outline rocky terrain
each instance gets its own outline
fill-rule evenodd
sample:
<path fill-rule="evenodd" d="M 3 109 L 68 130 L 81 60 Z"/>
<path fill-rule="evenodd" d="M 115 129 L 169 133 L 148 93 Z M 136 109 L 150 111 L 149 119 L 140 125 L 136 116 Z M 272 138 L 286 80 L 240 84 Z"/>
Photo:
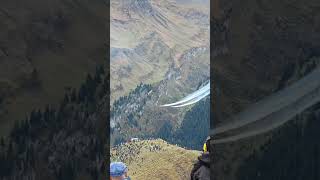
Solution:
<path fill-rule="evenodd" d="M 128 175 L 133 179 L 137 179 L 146 180 L 151 178 L 161 180 L 182 180 L 189 179 L 191 170 L 193 165 L 197 158 L 200 154 L 200 151 L 188 150 L 175 145 L 169 144 L 167 142 L 160 139 L 155 139 L 153 140 L 143 140 L 136 142 L 125 143 L 115 147 L 111 151 L 111 161 L 120 161 L 125 162 L 128 166 L 129 171 Z"/>

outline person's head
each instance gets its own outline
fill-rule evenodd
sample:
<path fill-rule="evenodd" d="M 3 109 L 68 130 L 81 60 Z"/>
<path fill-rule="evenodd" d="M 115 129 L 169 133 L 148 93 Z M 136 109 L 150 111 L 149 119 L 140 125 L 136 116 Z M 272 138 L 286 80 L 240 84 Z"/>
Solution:
<path fill-rule="evenodd" d="M 203 146 L 203 152 L 210 152 L 210 142 L 211 138 L 209 135 L 206 139 L 206 140 Z"/>
<path fill-rule="evenodd" d="M 128 169 L 127 167 L 124 163 L 120 162 L 112 162 L 110 165 L 110 179 L 113 180 L 126 180 L 127 177 L 128 179 L 127 171 L 128 173 Z"/>

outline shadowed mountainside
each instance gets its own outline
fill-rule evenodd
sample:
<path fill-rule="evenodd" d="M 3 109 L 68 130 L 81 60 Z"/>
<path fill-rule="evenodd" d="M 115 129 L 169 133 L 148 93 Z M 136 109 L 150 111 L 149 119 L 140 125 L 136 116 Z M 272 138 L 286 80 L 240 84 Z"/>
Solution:
<path fill-rule="evenodd" d="M 99 67 L 94 75 L 88 75 L 85 81 L 78 90 L 74 90 L 70 93 L 66 93 L 64 97 L 57 108 L 51 106 L 47 106 L 44 111 L 39 110 L 35 110 L 23 121 L 16 122 L 13 129 L 8 137 L 0 139 L 0 179 L 9 180 L 19 179 L 23 180 L 32 179 L 65 180 L 83 180 L 106 179 L 106 173 L 105 153 L 109 146 L 108 133 L 109 133 L 108 122 L 109 117 L 107 110 L 109 107 L 108 89 L 109 85 L 109 78 L 106 74 L 103 67 Z"/>
<path fill-rule="evenodd" d="M 250 104 L 292 83 L 311 70 L 317 65 L 320 54 L 319 34 L 316 33 L 320 26 L 319 15 L 319 2 L 315 1 L 263 1 L 265 0 L 253 1 L 220 1 L 221 18 L 212 20 L 213 26 L 211 37 L 215 46 L 212 53 L 216 56 L 212 62 L 217 84 L 221 87 L 222 96 L 221 107 L 221 121 L 240 111 Z M 272 142 L 275 131 L 269 133 L 237 142 L 224 145 L 219 145 L 215 146 L 213 175 L 218 179 L 232 180 L 236 179 L 235 174 L 240 171 L 239 166 L 246 166 L 246 158 L 249 157 L 255 159 L 257 156 L 249 156 L 254 152 L 260 156 L 259 149 L 265 143 L 270 142 L 269 149 L 281 147 Z M 250 172 L 259 174 L 259 169 L 252 169 Z M 276 162 L 280 159 L 273 156 L 273 161 Z M 287 166 L 282 169 L 284 171 L 291 169 Z M 265 162 L 252 160 L 254 162 L 263 164 Z M 257 178 L 251 174 L 248 178 Z M 242 174 L 241 178 L 245 179 L 246 175 Z M 303 163 L 300 159 L 296 159 L 299 163 Z M 256 167 L 251 162 L 251 167 Z M 216 124 L 221 122 L 217 121 Z"/>
<path fill-rule="evenodd" d="M 67 0 L 50 0 L 45 2 L 40 0 L 32 0 L 24 2 L 13 0 L 5 0 L 0 2 L 0 24 L 1 28 L 0 35 L 0 127 L 1 125 L 0 135 L 7 135 L 15 121 L 23 119 L 34 109 L 44 108 L 46 104 L 56 105 L 66 92 L 78 87 L 85 78 L 87 73 L 94 72 L 96 66 L 102 64 L 105 57 L 106 41 L 106 19 L 109 12 L 108 6 L 102 1 L 94 0 L 89 2 L 82 0 L 77 1 Z"/>

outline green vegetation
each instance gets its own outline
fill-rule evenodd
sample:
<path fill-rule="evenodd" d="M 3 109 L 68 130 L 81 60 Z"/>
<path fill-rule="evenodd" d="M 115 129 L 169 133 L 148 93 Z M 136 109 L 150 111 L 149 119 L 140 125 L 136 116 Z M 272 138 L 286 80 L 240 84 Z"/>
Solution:
<path fill-rule="evenodd" d="M 155 133 L 145 132 L 141 130 L 144 126 L 148 126 L 148 121 L 146 121 L 146 124 L 143 124 L 141 113 L 146 106 L 146 103 L 149 98 L 146 94 L 152 90 L 152 86 L 147 84 L 139 84 L 134 90 L 130 92 L 128 96 L 124 96 L 119 98 L 118 100 L 114 102 L 111 112 L 111 119 L 115 119 L 115 118 L 120 116 L 127 121 L 123 122 L 120 122 L 121 124 L 116 125 L 116 128 L 120 127 L 134 129 L 138 128 L 139 132 L 134 134 L 134 136 L 143 137 L 150 137 L 161 138 L 173 144 L 178 144 L 181 146 L 186 147 L 190 149 L 196 149 L 201 150 L 203 143 L 207 136 L 209 128 L 210 100 L 209 98 L 203 99 L 205 100 L 199 102 L 187 111 L 184 116 L 181 125 L 177 129 L 173 126 L 173 122 L 169 120 L 165 121 L 156 129 Z M 114 139 L 112 144 L 115 145 L 125 141 L 126 138 L 124 134 L 115 133 L 115 131 L 112 127 L 111 132 L 112 139 Z M 155 108 L 151 114 L 157 114 L 156 110 Z M 128 109 L 128 112 L 124 113 L 124 109 Z"/>
<path fill-rule="evenodd" d="M 149 92 L 151 90 L 152 86 L 150 84 L 146 84 L 140 83 L 140 84 L 136 86 L 136 87 L 132 92 L 131 90 L 127 96 L 122 96 L 117 100 L 113 103 L 112 111 L 116 112 L 116 113 L 120 111 L 120 107 L 121 107 L 127 103 L 133 96 L 139 95 L 143 92 Z"/>
<path fill-rule="evenodd" d="M 108 127 L 105 114 L 100 108 L 106 108 L 97 105 L 108 106 L 109 100 L 101 101 L 108 92 L 108 77 L 104 74 L 103 67 L 99 65 L 94 76 L 88 75 L 86 80 L 82 85 L 78 92 L 74 88 L 70 93 L 66 93 L 58 108 L 56 109 L 48 105 L 44 111 L 38 110 L 32 111 L 28 117 L 24 121 L 20 121 L 16 123 L 8 138 L 0 140 L 0 179 L 19 179 L 30 178 L 35 176 L 40 179 L 66 179 L 70 180 L 85 177 L 88 179 L 100 179 L 105 176 L 105 172 L 103 168 L 105 151 L 105 144 L 107 144 L 107 139 Z"/>
<path fill-rule="evenodd" d="M 81 0 L 77 3 L 55 0 L 50 0 L 45 3 L 37 0 L 24 1 L 17 5 L 13 0 L 7 3 L 3 1 L 0 2 L 1 12 L 5 12 L 6 16 L 1 13 L 1 25 L 0 39 L 1 43 L 0 52 L 0 70 L 1 74 L 0 81 L 0 94 L 2 101 L 0 115 L 0 136 L 8 136 L 15 122 L 25 118 L 33 109 L 40 109 L 43 111 L 47 103 L 57 108 L 60 100 L 63 98 L 65 92 L 73 88 L 78 88 L 86 77 L 86 73 L 94 73 L 96 64 L 100 64 L 105 61 L 106 51 L 105 38 L 101 38 L 101 34 L 105 34 L 107 30 L 105 24 L 105 18 L 109 12 L 108 6 L 103 1 L 89 2 Z"/>
<path fill-rule="evenodd" d="M 278 179 L 285 180 L 301 180 L 305 179 L 312 180 L 316 180 L 320 178 L 320 142 L 318 138 L 320 135 L 319 127 L 320 127 L 319 115 L 320 103 L 317 106 L 312 108 L 309 112 L 304 113 L 298 117 L 296 121 L 289 124 L 276 133 L 273 138 L 258 150 L 253 153 L 245 162 L 238 171 L 238 179 L 241 180 L 257 179 L 262 180 Z M 305 120 L 305 124 L 300 122 Z"/>
<path fill-rule="evenodd" d="M 116 145 L 120 143 L 125 141 L 125 134 L 120 134 L 114 129 L 120 127 L 125 129 L 129 131 L 131 129 L 140 129 L 140 136 L 148 133 L 141 131 L 141 127 L 145 125 L 140 122 L 143 109 L 146 105 L 146 103 L 150 96 L 147 94 L 151 91 L 152 87 L 150 84 L 145 84 L 141 83 L 126 96 L 121 97 L 112 104 L 110 118 L 111 123 L 115 122 L 115 128 L 111 127 L 111 144 Z M 123 121 L 116 121 L 120 116 Z"/>
<path fill-rule="evenodd" d="M 187 112 L 180 128 L 177 132 L 175 136 L 177 139 L 178 144 L 182 145 L 182 146 L 190 148 L 199 150 L 202 149 L 203 144 L 208 134 L 210 126 L 210 98 L 206 98 L 206 99 L 197 103 L 191 110 Z"/>
<path fill-rule="evenodd" d="M 180 128 L 173 132 L 173 127 L 169 122 L 165 122 L 163 126 L 160 129 L 157 135 L 158 137 L 162 138 L 171 143 L 178 144 L 181 146 L 191 149 L 201 150 L 204 142 L 208 135 L 210 120 L 209 122 L 210 114 L 210 100 L 211 99 L 207 98 L 202 101 L 198 102 L 197 104 L 188 111 L 186 113 L 183 120 Z"/>

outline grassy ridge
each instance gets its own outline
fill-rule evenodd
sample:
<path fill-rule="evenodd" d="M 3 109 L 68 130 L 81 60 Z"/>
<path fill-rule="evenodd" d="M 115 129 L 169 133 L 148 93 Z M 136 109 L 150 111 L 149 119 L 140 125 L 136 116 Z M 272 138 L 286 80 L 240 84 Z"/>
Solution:
<path fill-rule="evenodd" d="M 131 176 L 133 180 L 149 180 L 150 178 L 160 180 L 183 180 L 188 179 L 194 162 L 200 154 L 200 151 L 189 150 L 173 145 L 167 143 L 167 142 L 160 139 L 154 140 L 145 140 L 137 142 L 126 143 L 116 147 L 111 150 L 111 161 L 123 161 L 128 165 L 130 178 Z"/>

